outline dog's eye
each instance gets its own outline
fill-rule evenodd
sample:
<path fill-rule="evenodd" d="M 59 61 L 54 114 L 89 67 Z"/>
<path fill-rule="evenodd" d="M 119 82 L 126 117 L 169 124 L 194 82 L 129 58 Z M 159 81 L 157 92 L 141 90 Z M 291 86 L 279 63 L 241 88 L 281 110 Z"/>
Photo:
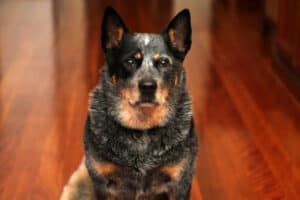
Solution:
<path fill-rule="evenodd" d="M 129 58 L 131 59 L 128 59 L 125 61 L 125 65 L 129 67 L 131 67 L 135 66 L 136 62 L 135 59 Z"/>
<path fill-rule="evenodd" d="M 168 59 L 166 58 L 161 58 L 158 62 L 159 67 L 165 67 L 169 66 L 169 62 L 170 63 Z"/>

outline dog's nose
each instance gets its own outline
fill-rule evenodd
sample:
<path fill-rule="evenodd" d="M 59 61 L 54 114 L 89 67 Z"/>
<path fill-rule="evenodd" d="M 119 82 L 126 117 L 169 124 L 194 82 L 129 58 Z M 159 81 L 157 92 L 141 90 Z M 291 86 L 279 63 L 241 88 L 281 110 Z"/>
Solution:
<path fill-rule="evenodd" d="M 152 80 L 141 80 L 139 83 L 139 88 L 141 92 L 142 93 L 149 94 L 153 94 L 157 88 L 157 84 L 156 81 Z"/>

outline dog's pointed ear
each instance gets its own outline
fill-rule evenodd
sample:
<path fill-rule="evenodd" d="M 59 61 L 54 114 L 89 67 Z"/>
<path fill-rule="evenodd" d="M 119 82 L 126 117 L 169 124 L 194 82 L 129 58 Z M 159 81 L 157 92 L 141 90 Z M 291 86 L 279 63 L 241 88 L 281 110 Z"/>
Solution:
<path fill-rule="evenodd" d="M 108 6 L 105 10 L 103 18 L 101 34 L 102 46 L 102 47 L 105 53 L 107 49 L 118 48 L 122 40 L 124 35 L 128 30 L 126 26 L 119 15 L 118 14 L 112 7 Z"/>
<path fill-rule="evenodd" d="M 188 9 L 184 9 L 175 16 L 171 21 L 167 27 L 162 33 L 163 36 L 171 50 L 175 53 L 175 57 L 176 56 L 183 60 L 186 54 L 189 50 L 191 46 L 191 35 L 192 31 L 191 28 L 191 24 L 190 13 Z"/>

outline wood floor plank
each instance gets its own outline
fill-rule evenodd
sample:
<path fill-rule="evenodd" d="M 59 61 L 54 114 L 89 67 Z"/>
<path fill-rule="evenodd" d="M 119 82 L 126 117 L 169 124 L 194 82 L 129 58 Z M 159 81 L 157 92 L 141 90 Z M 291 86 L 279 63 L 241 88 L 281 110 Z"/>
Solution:
<path fill-rule="evenodd" d="M 252 133 L 251 135 L 256 142 L 273 172 L 281 183 L 285 191 L 285 195 L 290 199 L 295 199 L 299 194 L 299 171 L 297 168 L 297 158 L 291 163 L 291 158 L 287 150 L 289 146 L 282 147 L 283 141 L 294 144 L 300 140 L 294 141 L 287 137 L 288 135 L 283 133 L 287 130 L 277 129 L 277 124 L 272 124 L 269 119 L 271 117 L 266 115 L 270 107 L 289 112 L 289 116 L 294 118 L 295 121 L 299 120 L 299 109 L 298 105 L 291 96 L 286 94 L 288 91 L 277 84 L 272 74 L 266 74 L 265 70 L 268 65 L 263 62 L 263 58 L 249 48 L 248 39 L 237 35 L 230 37 L 228 32 L 224 31 L 217 34 L 225 34 L 227 40 L 221 40 L 217 35 L 214 47 L 216 57 L 213 61 L 218 68 L 217 71 L 238 109 L 247 127 Z M 238 27 L 233 19 L 227 23 L 233 27 Z M 294 133 L 288 132 L 295 137 L 299 137 L 297 130 Z M 240 49 L 244 47 L 250 51 L 245 50 L 242 55 Z M 252 60 L 256 60 L 255 64 L 257 68 L 252 67 L 253 63 Z M 231 53 L 225 55 L 221 52 L 229 52 L 230 49 Z M 252 35 L 258 35 L 258 32 L 253 32 Z M 260 51 L 259 44 L 255 48 Z M 285 135 L 280 138 L 277 135 Z M 246 78 L 241 79 L 242 76 Z"/>

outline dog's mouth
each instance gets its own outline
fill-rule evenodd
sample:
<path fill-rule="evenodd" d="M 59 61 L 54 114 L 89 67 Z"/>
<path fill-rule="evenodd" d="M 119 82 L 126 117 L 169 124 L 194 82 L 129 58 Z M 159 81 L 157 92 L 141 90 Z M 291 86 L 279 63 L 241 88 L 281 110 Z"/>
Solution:
<path fill-rule="evenodd" d="M 145 108 L 156 107 L 160 105 L 158 102 L 154 101 L 144 101 L 146 100 L 140 101 L 130 101 L 129 99 L 129 104 L 133 107 L 138 107 Z"/>

